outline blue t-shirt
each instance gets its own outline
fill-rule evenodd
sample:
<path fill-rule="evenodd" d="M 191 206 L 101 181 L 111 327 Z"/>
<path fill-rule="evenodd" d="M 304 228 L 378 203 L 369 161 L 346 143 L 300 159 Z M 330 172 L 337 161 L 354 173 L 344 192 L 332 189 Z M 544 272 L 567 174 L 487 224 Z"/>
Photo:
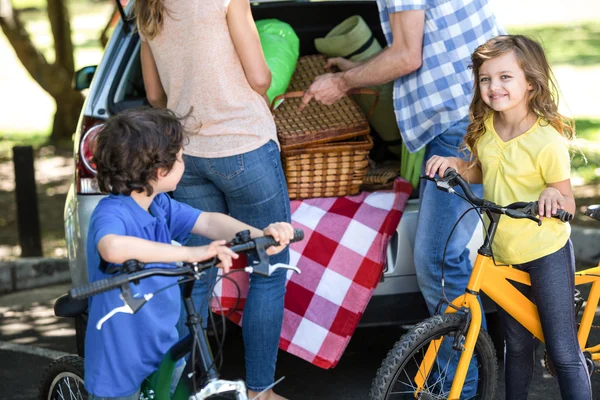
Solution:
<path fill-rule="evenodd" d="M 145 378 L 157 369 L 162 357 L 178 339 L 176 324 L 180 314 L 181 294 L 175 277 L 156 277 L 143 279 L 138 285 L 130 284 L 133 295 L 153 293 L 169 285 L 174 286 L 157 294 L 134 314 L 118 313 L 103 324 L 100 331 L 96 327 L 97 322 L 114 308 L 122 306 L 124 302 L 119 298 L 120 290 L 116 289 L 91 297 L 89 301 L 89 318 L 85 341 L 85 387 L 88 392 L 100 397 L 116 397 L 132 395 L 138 389 Z M 91 217 L 87 241 L 87 257 L 89 282 L 111 277 L 101 270 L 101 259 L 97 249 L 98 240 L 109 234 L 132 236 L 163 243 L 169 243 L 173 240 L 185 244 L 201 211 L 174 200 L 163 193 L 156 196 L 147 212 L 138 205 L 132 197 L 123 195 L 110 195 L 99 202 Z M 159 264 L 163 268 L 174 268 L 172 264 Z"/>

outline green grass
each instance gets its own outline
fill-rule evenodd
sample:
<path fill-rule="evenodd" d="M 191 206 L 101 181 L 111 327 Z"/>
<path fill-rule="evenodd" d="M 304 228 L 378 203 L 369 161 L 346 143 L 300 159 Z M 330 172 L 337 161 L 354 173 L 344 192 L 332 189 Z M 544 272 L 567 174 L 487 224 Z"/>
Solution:
<path fill-rule="evenodd" d="M 600 119 L 576 119 L 577 138 L 575 150 L 573 155 L 572 166 L 573 176 L 581 178 L 586 183 L 600 183 Z"/>
<path fill-rule="evenodd" d="M 28 132 L 8 133 L 0 132 L 0 161 L 4 161 L 12 159 L 12 148 L 16 146 L 32 146 L 34 150 L 38 150 L 46 144 L 47 144 L 50 134 L 49 132 Z"/>
<path fill-rule="evenodd" d="M 600 22 L 586 22 L 576 24 L 561 26 L 556 25 L 524 28 L 518 27 L 512 27 L 508 29 L 509 33 L 514 34 L 523 34 L 534 38 L 541 42 L 546 52 L 550 64 L 554 66 L 567 64 L 574 66 L 591 66 L 600 64 Z"/>

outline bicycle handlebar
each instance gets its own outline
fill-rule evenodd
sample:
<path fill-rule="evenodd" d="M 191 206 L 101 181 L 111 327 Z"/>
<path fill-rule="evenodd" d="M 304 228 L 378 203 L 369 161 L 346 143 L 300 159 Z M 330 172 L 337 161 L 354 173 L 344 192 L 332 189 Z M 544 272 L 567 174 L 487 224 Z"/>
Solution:
<path fill-rule="evenodd" d="M 505 206 L 500 206 L 494 203 L 476 196 L 473 192 L 468 182 L 452 168 L 447 168 L 442 179 L 430 178 L 426 176 L 422 178 L 434 181 L 439 190 L 449 191 L 455 186 L 460 186 L 469 202 L 478 207 L 484 208 L 493 213 L 505 215 L 517 219 L 530 219 L 541 225 L 541 221 L 536 217 L 539 213 L 539 209 L 537 201 L 533 202 L 518 202 Z M 551 217 L 567 222 L 573 220 L 573 215 L 567 211 L 560 209 Z"/>
<path fill-rule="evenodd" d="M 193 263 L 183 263 L 183 267 L 169 268 L 152 268 L 130 273 L 123 273 L 116 276 L 107 278 L 89 283 L 79 287 L 70 289 L 69 296 L 74 299 L 83 299 L 89 297 L 121 287 L 126 284 L 131 282 L 135 282 L 151 276 L 175 276 L 194 275 L 199 273 L 218 264 L 219 260 L 216 257 L 211 260 L 203 262 Z M 244 242 L 231 245 L 230 249 L 236 253 L 247 252 L 253 250 L 265 250 L 270 247 L 280 245 L 272 236 L 264 236 L 252 239 L 248 236 Z M 302 229 L 294 229 L 294 235 L 290 243 L 299 241 L 304 238 L 304 233 Z M 257 270 L 256 272 L 265 275 L 270 275 L 271 270 Z M 143 268 L 146 263 L 136 262 L 138 266 Z"/>

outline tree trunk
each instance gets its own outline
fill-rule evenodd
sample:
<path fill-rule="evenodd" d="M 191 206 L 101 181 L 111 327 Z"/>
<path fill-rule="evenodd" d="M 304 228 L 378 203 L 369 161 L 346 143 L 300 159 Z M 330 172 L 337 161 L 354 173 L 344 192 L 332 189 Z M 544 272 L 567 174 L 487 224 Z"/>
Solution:
<path fill-rule="evenodd" d="M 83 97 L 78 91 L 70 90 L 59 97 L 55 98 L 57 107 L 54 117 L 52 132 L 50 137 L 50 141 L 55 143 L 64 142 L 71 142 L 73 137 L 84 101 Z"/>
<path fill-rule="evenodd" d="M 56 56 L 54 64 L 48 63 L 42 53 L 36 48 L 19 17 L 18 11 L 13 8 L 10 0 L 0 0 L 0 25 L 23 65 L 30 74 L 56 101 L 57 109 L 54 119 L 51 141 L 71 140 L 72 135 L 76 128 L 79 115 L 84 100 L 82 95 L 71 87 L 74 73 L 73 49 L 68 10 L 63 0 L 48 0 L 48 13 L 54 39 Z"/>
<path fill-rule="evenodd" d="M 73 46 L 71 37 L 70 16 L 67 7 L 63 0 L 47 0 L 48 8 L 48 14 L 54 41 L 54 47 L 56 56 L 55 60 L 55 64 L 62 66 L 70 77 L 74 75 L 74 61 Z"/>

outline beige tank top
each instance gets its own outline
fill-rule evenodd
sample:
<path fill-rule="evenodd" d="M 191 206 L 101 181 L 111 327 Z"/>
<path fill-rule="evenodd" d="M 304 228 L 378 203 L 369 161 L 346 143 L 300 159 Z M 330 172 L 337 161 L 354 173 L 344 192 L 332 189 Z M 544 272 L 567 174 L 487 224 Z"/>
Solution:
<path fill-rule="evenodd" d="M 191 113 L 184 123 L 189 142 L 185 144 L 184 153 L 194 156 L 209 158 L 232 156 L 254 150 L 271 140 L 277 142 L 276 129 L 273 117 L 265 101 L 249 84 L 229 33 L 226 17 L 229 0 L 163 0 L 168 11 L 165 16 L 163 26 L 159 34 L 149 42 L 168 101 L 167 107 L 181 116 Z"/>

